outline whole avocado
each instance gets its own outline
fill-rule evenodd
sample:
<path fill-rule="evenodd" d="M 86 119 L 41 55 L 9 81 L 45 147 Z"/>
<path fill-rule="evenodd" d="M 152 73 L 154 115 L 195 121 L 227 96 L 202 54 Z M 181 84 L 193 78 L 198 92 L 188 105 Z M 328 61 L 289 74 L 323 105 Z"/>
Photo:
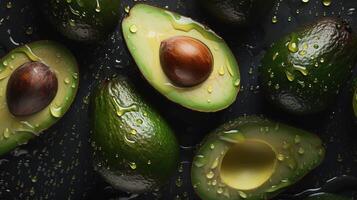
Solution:
<path fill-rule="evenodd" d="M 40 0 L 45 15 L 53 26 L 63 35 L 72 40 L 92 42 L 104 39 L 111 31 L 113 31 L 117 24 L 120 16 L 119 15 L 120 0 Z"/>
<path fill-rule="evenodd" d="M 262 17 L 268 13 L 274 5 L 275 0 L 199 0 L 200 5 L 211 15 L 222 23 L 237 26 L 245 26 L 254 24 L 259 21 Z"/>
<path fill-rule="evenodd" d="M 110 80 L 106 80 L 101 83 L 94 92 L 92 97 L 91 106 L 92 123 L 93 131 L 91 135 L 91 139 L 94 153 L 94 167 L 105 180 L 117 189 L 129 192 L 139 193 L 146 192 L 162 185 L 168 180 L 178 165 L 179 149 L 178 143 L 173 132 L 165 121 L 143 98 L 136 90 L 134 86 L 126 77 L 121 76 Z"/>
<path fill-rule="evenodd" d="M 350 76 L 352 67 L 354 66 L 357 52 L 355 50 L 357 43 L 356 37 L 352 33 L 350 26 L 345 22 L 338 18 L 322 18 L 312 24 L 290 34 L 272 45 L 263 58 L 260 70 L 260 76 L 263 88 L 266 93 L 267 98 L 281 109 L 290 113 L 299 115 L 316 113 L 325 109 L 334 102 L 336 96 L 343 85 Z"/>

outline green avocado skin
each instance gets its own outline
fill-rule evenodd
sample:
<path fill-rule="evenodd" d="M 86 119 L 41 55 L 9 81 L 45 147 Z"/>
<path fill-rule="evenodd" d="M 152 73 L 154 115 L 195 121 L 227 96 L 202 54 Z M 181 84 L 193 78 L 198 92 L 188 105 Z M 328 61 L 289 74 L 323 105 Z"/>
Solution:
<path fill-rule="evenodd" d="M 222 23 L 237 26 L 244 26 L 253 25 L 260 20 L 262 16 L 266 15 L 271 9 L 274 6 L 275 0 L 199 0 L 200 5 L 211 15 L 217 19 Z"/>
<path fill-rule="evenodd" d="M 104 39 L 109 33 L 113 31 L 118 23 L 119 17 L 120 0 L 40 0 L 45 15 L 53 26 L 62 34 L 68 38 L 74 40 L 79 41 L 92 42 Z"/>
<path fill-rule="evenodd" d="M 301 115 L 306 114 L 313 114 L 321 111 L 325 109 L 334 102 L 336 96 L 343 85 L 351 75 L 351 70 L 355 63 L 357 53 L 355 49 L 357 45 L 357 41 L 350 28 L 346 23 L 339 19 L 335 18 L 322 18 L 314 23 L 288 35 L 271 46 L 262 60 L 262 65 L 260 68 L 260 75 L 262 86 L 269 100 L 283 110 L 293 114 Z M 293 43 L 297 45 L 297 49 L 293 49 Z"/>
<path fill-rule="evenodd" d="M 153 189 L 162 185 L 167 181 L 177 168 L 179 153 L 179 146 L 173 132 L 163 118 L 152 108 L 143 99 L 136 91 L 132 83 L 126 77 L 118 77 L 111 80 L 106 80 L 100 84 L 94 92 L 91 104 L 91 110 L 93 130 L 91 138 L 94 154 L 94 167 L 102 176 L 107 181 L 115 188 L 128 192 L 142 193 Z M 117 114 L 119 105 L 126 108 L 135 106 L 135 109 L 127 110 L 125 113 Z"/>
<path fill-rule="evenodd" d="M 316 195 L 309 197 L 306 199 L 304 200 L 352 200 L 352 198 L 344 197 L 345 196 L 340 196 L 332 194 L 322 194 L 320 195 Z"/>

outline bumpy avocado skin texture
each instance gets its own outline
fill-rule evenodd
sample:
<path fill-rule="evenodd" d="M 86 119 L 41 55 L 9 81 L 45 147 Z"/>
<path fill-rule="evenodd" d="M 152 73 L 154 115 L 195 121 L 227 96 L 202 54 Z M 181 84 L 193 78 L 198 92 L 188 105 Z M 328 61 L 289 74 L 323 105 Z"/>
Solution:
<path fill-rule="evenodd" d="M 352 200 L 352 198 L 344 197 L 345 196 L 340 196 L 332 194 L 322 194 L 320 195 L 316 195 L 309 197 L 306 199 L 304 200 Z"/>
<path fill-rule="evenodd" d="M 53 26 L 61 33 L 68 38 L 73 40 L 80 41 L 92 42 L 104 39 L 109 33 L 113 31 L 117 24 L 120 16 L 119 12 L 120 4 L 120 0 L 74 0 L 70 1 L 66 0 L 40 0 L 45 15 Z"/>
<path fill-rule="evenodd" d="M 95 166 L 96 170 L 114 187 L 121 190 L 129 192 L 142 193 L 160 186 L 166 182 L 175 170 L 178 163 L 179 147 L 173 132 L 163 118 L 138 94 L 133 85 L 126 77 L 118 77 L 111 80 L 106 80 L 100 84 L 93 94 L 91 109 L 93 130 L 91 137 L 93 143 Z"/>
<path fill-rule="evenodd" d="M 214 112 L 225 109 L 235 101 L 240 87 L 240 77 L 238 64 L 233 54 L 223 39 L 218 36 L 211 30 L 187 17 L 162 9 L 144 4 L 136 4 L 130 11 L 129 15 L 122 21 L 122 30 L 128 48 L 142 74 L 145 78 L 153 87 L 170 100 L 176 103 L 192 110 L 204 112 Z M 214 63 L 212 72 L 206 81 L 196 86 L 184 88 L 175 86 L 168 78 L 162 70 L 159 51 L 161 42 L 167 39 L 176 36 L 185 36 L 194 38 L 205 44 L 210 50 L 212 54 Z"/>
<path fill-rule="evenodd" d="M 333 102 L 341 87 L 349 77 L 356 58 L 356 53 L 355 48 L 357 45 L 356 39 L 352 34 L 350 27 L 344 22 L 339 19 L 333 18 L 324 18 L 298 31 L 294 32 L 273 44 L 266 54 L 262 61 L 262 65 L 260 71 L 262 86 L 266 93 L 268 98 L 281 109 L 293 114 L 311 114 L 319 112 L 325 109 Z"/>
<path fill-rule="evenodd" d="M 200 5 L 211 15 L 217 19 L 221 22 L 225 24 L 237 26 L 246 26 L 253 25 L 257 22 L 272 9 L 273 5 L 274 7 L 275 0 L 199 0 Z"/>
<path fill-rule="evenodd" d="M 319 138 L 315 135 L 305 131 L 283 124 L 271 121 L 262 117 L 252 116 L 246 116 L 228 122 L 224 124 L 205 138 L 199 147 L 193 162 L 191 175 L 193 187 L 202 200 L 245 200 L 252 200 L 271 199 L 289 186 L 293 185 L 321 163 L 325 155 L 325 151 Z M 277 155 L 277 161 L 274 172 L 268 181 L 256 188 L 251 190 L 237 190 L 222 182 L 222 178 L 219 171 L 222 165 L 222 161 L 223 157 L 228 150 L 236 144 L 248 140 L 261 140 L 271 145 Z M 207 175 L 212 169 L 212 165 L 218 157 L 219 164 L 213 171 L 215 175 L 212 179 L 208 179 Z M 211 183 L 214 179 L 218 182 L 214 185 Z M 221 192 L 217 192 L 222 188 Z"/>
<path fill-rule="evenodd" d="M 353 82 L 354 88 L 354 93 L 352 102 L 353 106 L 353 110 L 356 118 L 357 118 L 357 77 L 356 80 L 355 78 Z"/>
<path fill-rule="evenodd" d="M 70 51 L 63 46 L 55 42 L 49 41 L 37 41 L 17 48 L 8 53 L 7 55 L 0 59 L 0 118 L 2 121 L 0 124 L 0 155 L 3 155 L 20 145 L 26 143 L 31 139 L 50 127 L 54 124 L 67 112 L 75 98 L 79 84 L 78 67 L 76 60 Z M 41 111 L 30 116 L 22 117 L 16 117 L 11 114 L 6 104 L 6 88 L 9 77 L 14 70 L 27 62 L 43 62 L 52 69 L 56 73 L 58 81 L 58 90 L 56 96 L 49 106 L 45 108 Z"/>

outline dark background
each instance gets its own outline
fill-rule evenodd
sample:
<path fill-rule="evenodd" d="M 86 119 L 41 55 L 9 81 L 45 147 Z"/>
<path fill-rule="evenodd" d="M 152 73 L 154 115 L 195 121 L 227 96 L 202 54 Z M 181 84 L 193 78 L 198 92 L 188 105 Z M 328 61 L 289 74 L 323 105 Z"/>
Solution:
<path fill-rule="evenodd" d="M 206 15 L 193 0 L 148 0 L 144 2 L 162 7 L 166 6 L 170 9 L 209 25 L 226 40 L 238 60 L 242 77 L 242 89 L 236 102 L 227 110 L 212 114 L 203 114 L 187 110 L 168 101 L 162 96 L 156 93 L 141 77 L 123 42 L 120 28 L 101 44 L 85 45 L 66 40 L 55 32 L 41 16 L 41 11 L 35 0 L 0 0 L 0 56 L 21 44 L 42 39 L 52 39 L 65 44 L 76 56 L 80 65 L 80 89 L 75 102 L 62 120 L 39 137 L 20 147 L 0 159 L 0 199 L 51 199 L 55 200 L 86 199 L 100 200 L 110 199 L 125 200 L 178 199 L 199 199 L 194 193 L 190 181 L 189 172 L 195 145 L 211 130 L 229 119 L 246 114 L 263 114 L 269 117 L 319 134 L 327 148 L 327 156 L 323 164 L 276 199 L 300 199 L 313 192 L 307 189 L 323 187 L 319 190 L 357 196 L 357 182 L 353 177 L 357 177 L 357 127 L 352 112 L 350 83 L 346 84 L 336 103 L 328 111 L 312 116 L 297 117 L 281 113 L 265 101 L 259 86 L 257 70 L 260 60 L 271 43 L 297 27 L 322 16 L 341 16 L 351 23 L 353 29 L 357 32 L 357 0 L 332 0 L 331 7 L 324 7 L 320 0 L 312 0 L 308 3 L 302 3 L 302 0 L 279 0 L 271 12 L 257 25 L 244 29 L 223 26 L 206 17 Z M 143 94 L 168 120 L 177 133 L 181 146 L 181 165 L 172 179 L 163 189 L 141 196 L 128 194 L 113 190 L 92 170 L 89 135 L 90 129 L 88 110 L 90 91 L 97 82 L 116 73 L 124 73 L 133 78 Z M 135 1 L 123 0 L 121 10 L 124 16 L 124 8 L 128 5 L 133 5 Z M 275 14 L 279 21 L 273 25 L 272 18 Z M 348 175 L 343 178 L 333 178 Z"/>

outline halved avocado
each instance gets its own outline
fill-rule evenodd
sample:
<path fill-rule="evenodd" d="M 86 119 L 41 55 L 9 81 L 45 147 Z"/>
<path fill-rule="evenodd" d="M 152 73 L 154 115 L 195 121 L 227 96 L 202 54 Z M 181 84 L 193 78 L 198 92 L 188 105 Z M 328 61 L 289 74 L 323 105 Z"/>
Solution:
<path fill-rule="evenodd" d="M 223 39 L 207 28 L 191 19 L 169 11 L 144 4 L 136 4 L 130 11 L 129 16 L 124 19 L 122 23 L 122 27 L 125 40 L 129 50 L 141 72 L 149 83 L 162 94 L 172 101 L 190 109 L 205 112 L 213 112 L 221 110 L 232 104 L 235 100 L 239 90 L 240 82 L 240 76 L 236 59 Z M 183 87 L 176 85 L 173 81 L 168 78 L 163 69 L 162 62 L 160 62 L 160 52 L 163 42 L 177 37 L 186 38 L 181 41 L 191 40 L 199 43 L 200 49 L 208 48 L 212 55 L 213 60 L 213 64 L 211 72 L 206 80 L 197 85 L 189 87 Z M 190 59 L 195 60 L 196 56 Z"/>
<path fill-rule="evenodd" d="M 74 40 L 91 42 L 103 39 L 111 32 L 114 31 L 119 19 L 120 0 L 39 0 L 41 4 L 43 12 L 53 26 L 66 37 Z"/>
<path fill-rule="evenodd" d="M 53 125 L 66 113 L 73 101 L 77 92 L 79 82 L 77 62 L 71 52 L 61 45 L 51 41 L 38 41 L 20 47 L 13 50 L 0 60 L 0 117 L 1 121 L 0 126 L 0 155 L 3 155 L 17 146 L 26 143 L 30 139 L 39 134 Z M 34 83 L 32 78 L 38 78 L 39 75 L 44 81 L 39 80 Z M 39 99 L 44 101 L 38 101 Z"/>
<path fill-rule="evenodd" d="M 194 159 L 192 167 L 192 182 L 196 192 L 204 200 L 244 200 L 271 199 L 287 187 L 295 183 L 313 169 L 320 164 L 324 157 L 325 151 L 319 138 L 311 133 L 259 117 L 242 117 L 224 124 L 205 139 L 199 149 Z"/>

